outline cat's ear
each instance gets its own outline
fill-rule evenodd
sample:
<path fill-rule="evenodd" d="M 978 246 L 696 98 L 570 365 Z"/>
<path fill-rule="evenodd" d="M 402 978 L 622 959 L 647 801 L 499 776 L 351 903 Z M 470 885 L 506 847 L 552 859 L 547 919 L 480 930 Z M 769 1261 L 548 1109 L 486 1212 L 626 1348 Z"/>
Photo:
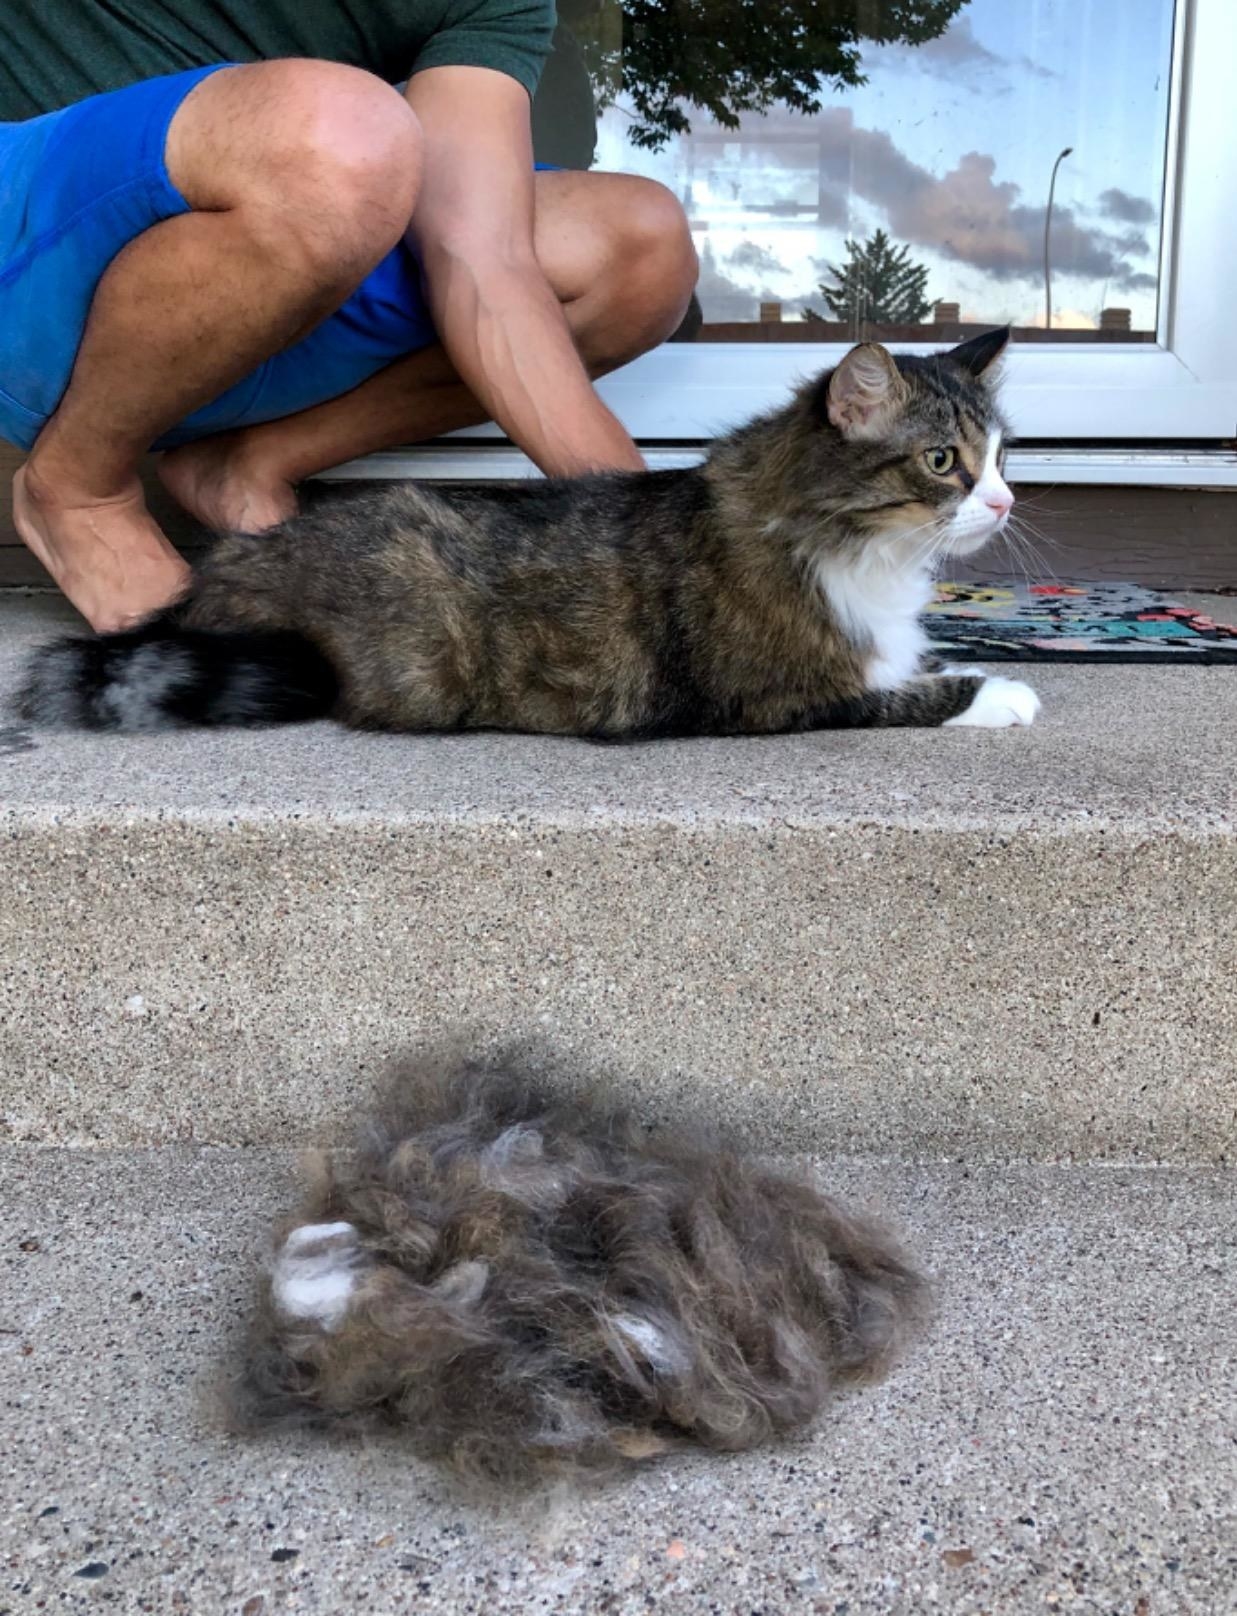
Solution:
<path fill-rule="evenodd" d="M 824 390 L 824 411 L 830 423 L 846 437 L 858 439 L 879 437 L 906 399 L 907 389 L 892 357 L 884 347 L 876 343 L 863 343 L 851 349 L 832 373 Z"/>
<path fill-rule="evenodd" d="M 1006 348 L 1010 338 L 1010 327 L 1006 325 L 971 338 L 949 351 L 944 357 L 978 380 L 998 360 Z"/>

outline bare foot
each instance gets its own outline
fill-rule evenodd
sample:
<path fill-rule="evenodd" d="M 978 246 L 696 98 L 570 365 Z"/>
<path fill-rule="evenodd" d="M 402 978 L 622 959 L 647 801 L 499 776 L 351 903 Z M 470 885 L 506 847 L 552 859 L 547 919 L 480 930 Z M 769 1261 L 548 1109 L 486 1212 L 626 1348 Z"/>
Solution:
<path fill-rule="evenodd" d="M 148 514 L 139 481 L 107 500 L 91 500 L 52 488 L 32 461 L 26 463 L 13 478 L 13 521 L 19 536 L 50 574 L 54 581 L 97 632 L 114 632 L 132 625 L 182 595 L 191 577 L 190 569 Z"/>
<path fill-rule="evenodd" d="M 292 484 L 259 462 L 249 450 L 246 433 L 242 430 L 191 443 L 163 453 L 156 464 L 160 479 L 179 504 L 206 527 L 221 532 L 260 533 L 284 521 L 297 513 L 297 500 Z"/>

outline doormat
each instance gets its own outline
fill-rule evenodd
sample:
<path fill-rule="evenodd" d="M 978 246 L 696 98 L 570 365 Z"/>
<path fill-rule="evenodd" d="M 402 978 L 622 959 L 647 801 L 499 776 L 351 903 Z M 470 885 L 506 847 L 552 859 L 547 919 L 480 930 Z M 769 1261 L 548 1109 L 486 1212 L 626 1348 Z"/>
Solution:
<path fill-rule="evenodd" d="M 937 599 L 926 609 L 924 621 L 935 650 L 951 656 L 982 660 L 1093 661 L 1102 662 L 1237 663 L 1237 627 L 1227 626 L 1172 601 L 1171 596 L 1136 585 L 1115 583 L 1059 584 L 1018 583 L 999 585 L 937 583 Z"/>

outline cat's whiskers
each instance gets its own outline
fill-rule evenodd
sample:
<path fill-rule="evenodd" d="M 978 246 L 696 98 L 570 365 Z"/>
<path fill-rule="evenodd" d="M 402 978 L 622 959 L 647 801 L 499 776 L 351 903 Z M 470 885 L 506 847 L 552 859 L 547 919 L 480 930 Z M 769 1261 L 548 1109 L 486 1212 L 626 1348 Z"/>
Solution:
<path fill-rule="evenodd" d="M 1057 576 L 1055 570 L 1045 558 L 1035 538 L 1040 537 L 1045 544 L 1052 546 L 1054 542 L 1039 534 L 1025 520 L 1011 516 L 1001 533 L 1009 555 L 1020 567 L 1024 577 L 1029 584 L 1032 580 L 1032 572 L 1041 577 L 1045 575 L 1056 582 Z"/>
<path fill-rule="evenodd" d="M 797 538 L 794 549 L 795 559 L 800 565 L 810 567 L 820 560 L 820 538 L 830 528 L 848 516 L 864 514 L 869 508 L 861 504 L 830 508 L 820 507 L 821 518 L 809 522 L 807 530 Z M 882 545 L 878 536 L 859 532 L 854 535 L 861 547 L 856 563 L 866 566 L 883 565 L 900 571 L 906 564 L 906 557 L 889 555 L 888 546 Z M 935 517 L 912 528 L 886 536 L 899 545 L 927 528 L 934 527 L 940 519 Z M 766 522 L 765 531 L 770 531 L 772 524 Z M 920 558 L 915 558 L 915 565 L 922 565 Z"/>
<path fill-rule="evenodd" d="M 875 548 L 873 557 L 891 573 L 904 574 L 909 571 L 932 574 L 948 540 L 948 522 L 942 524 L 942 517 L 934 516 L 920 524 L 892 535 L 893 545 Z M 925 542 L 913 543 L 924 532 L 928 535 Z"/>
<path fill-rule="evenodd" d="M 1025 583 L 1029 586 L 1034 581 L 1027 564 L 1029 557 L 1020 537 L 1008 524 L 1002 531 L 1001 537 L 1009 564 L 1012 571 L 1020 572 Z"/>
<path fill-rule="evenodd" d="M 870 535 L 859 535 L 863 544 L 876 544 L 876 553 L 884 564 L 900 570 L 908 564 L 932 572 L 948 550 L 951 536 L 949 518 L 936 514 L 909 528 L 890 533 L 888 538 L 900 553 L 890 556 L 888 545 L 880 546 L 879 540 Z M 822 519 L 813 525 L 814 530 L 811 536 L 800 541 L 797 547 L 798 560 L 810 563 L 815 557 L 816 545 L 814 541 L 820 533 L 849 516 L 862 514 L 870 508 L 860 504 L 821 509 Z M 924 544 L 914 545 L 912 541 L 925 532 L 929 536 Z"/>
<path fill-rule="evenodd" d="M 760 533 L 771 537 L 780 530 L 785 530 L 794 536 L 796 549 L 811 548 L 812 537 L 862 509 L 855 505 L 837 506 L 830 503 L 803 500 L 793 508 L 771 517 L 766 517 L 759 523 Z"/>
<path fill-rule="evenodd" d="M 936 569 L 949 551 L 951 536 L 949 523 L 945 522 L 926 551 L 922 563 L 928 571 L 935 575 Z"/>
<path fill-rule="evenodd" d="M 1059 485 L 1049 485 L 1038 495 L 1027 495 L 1019 494 L 1018 499 L 1018 508 L 1022 510 L 1029 508 L 1048 516 L 1060 516 L 1072 514 L 1067 510 L 1055 509 L 1043 505 L 1042 501 L 1046 495 L 1051 495 L 1059 490 Z"/>
<path fill-rule="evenodd" d="M 927 565 L 928 561 L 937 551 L 941 543 L 948 535 L 948 524 L 942 525 L 942 518 L 935 515 L 927 520 L 909 529 L 899 531 L 894 537 L 900 546 L 905 545 L 921 533 L 928 531 L 931 536 L 925 545 L 912 547 L 922 553 L 913 557 L 917 565 Z"/>
<path fill-rule="evenodd" d="M 1019 513 L 1013 513 L 1010 520 L 1015 523 L 1019 535 L 1033 537 L 1041 546 L 1054 551 L 1061 551 L 1065 548 L 1061 541 L 1050 536 L 1027 517 Z"/>

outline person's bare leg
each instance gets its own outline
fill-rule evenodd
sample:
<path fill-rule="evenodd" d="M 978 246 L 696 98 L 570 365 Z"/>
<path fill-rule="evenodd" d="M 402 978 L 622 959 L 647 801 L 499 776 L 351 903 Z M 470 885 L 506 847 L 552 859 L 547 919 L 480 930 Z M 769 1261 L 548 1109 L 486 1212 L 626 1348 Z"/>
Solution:
<path fill-rule="evenodd" d="M 258 531 L 296 511 L 295 484 L 317 472 L 379 449 L 420 441 L 487 419 L 484 411 L 460 380 L 443 350 L 435 344 L 393 364 L 354 391 L 301 414 L 183 446 L 160 457 L 159 474 L 169 490 L 197 519 L 218 530 Z M 542 268 L 559 298 L 582 356 L 594 376 L 616 368 L 665 339 L 679 324 L 695 283 L 696 263 L 685 219 L 674 198 L 654 183 L 626 176 L 544 172 L 537 174 L 534 246 Z"/>
<path fill-rule="evenodd" d="M 163 432 L 221 393 L 327 316 L 400 238 L 410 216 L 419 177 L 419 129 L 401 96 L 360 70 L 313 62 L 277 62 L 222 70 L 196 86 L 179 109 L 169 131 L 166 158 L 170 176 L 195 211 L 164 221 L 131 242 L 114 260 L 98 285 L 68 389 L 14 481 L 14 518 L 19 534 L 96 629 L 120 628 L 176 596 L 188 575 L 184 564 L 146 511 L 137 472 L 138 459 Z"/>

